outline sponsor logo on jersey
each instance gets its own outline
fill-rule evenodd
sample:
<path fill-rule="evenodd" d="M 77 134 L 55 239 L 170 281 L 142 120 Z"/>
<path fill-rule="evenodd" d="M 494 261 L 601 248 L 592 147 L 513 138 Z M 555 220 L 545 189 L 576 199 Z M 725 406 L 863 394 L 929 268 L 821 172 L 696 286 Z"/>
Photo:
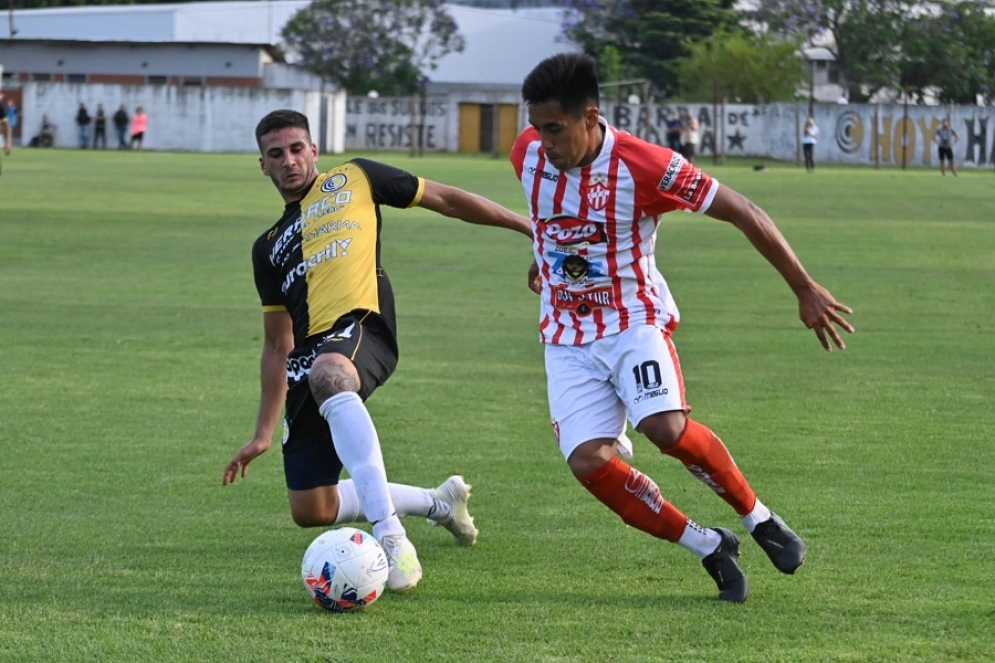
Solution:
<path fill-rule="evenodd" d="M 696 170 L 694 178 L 688 187 L 684 196 L 683 196 L 686 201 L 691 202 L 695 196 L 702 179 L 702 171 Z"/>
<path fill-rule="evenodd" d="M 608 180 L 607 175 L 600 173 L 592 176 L 586 187 L 586 195 L 588 206 L 592 209 L 599 212 L 604 210 L 607 206 L 608 201 L 611 192 L 608 186 Z"/>
<path fill-rule="evenodd" d="M 271 264 L 276 266 L 281 264 L 286 260 L 280 261 L 280 255 L 289 244 L 292 241 L 299 235 L 301 227 L 301 218 L 299 217 L 296 221 L 288 226 L 274 243 L 270 255 Z M 273 232 L 270 236 L 272 239 Z"/>
<path fill-rule="evenodd" d="M 585 284 L 591 285 L 598 281 L 606 282 L 606 275 L 603 262 L 593 261 L 580 255 L 574 250 L 568 248 L 567 252 L 546 252 L 546 257 L 552 260 L 550 265 L 552 273 L 564 281 L 568 281 L 573 285 Z"/>
<path fill-rule="evenodd" d="M 344 230 L 361 230 L 362 228 L 358 222 L 346 220 L 341 221 L 332 221 L 321 225 L 311 230 L 303 236 L 303 241 L 310 241 L 324 234 Z"/>
<path fill-rule="evenodd" d="M 592 221 L 586 221 L 565 215 L 551 217 L 537 222 L 538 229 L 541 234 L 547 237 L 558 246 L 573 246 L 583 244 L 602 243 L 607 241 L 603 225 Z"/>
<path fill-rule="evenodd" d="M 353 238 L 337 239 L 327 244 L 326 244 L 323 250 L 311 256 L 306 260 L 301 262 L 287 273 L 282 288 L 282 292 L 286 294 L 297 279 L 305 276 L 309 271 L 330 260 L 348 256 L 348 248 Z"/>
<path fill-rule="evenodd" d="M 608 287 L 591 289 L 580 291 L 572 291 L 561 285 L 553 287 L 551 291 L 554 308 L 571 310 L 582 316 L 588 315 L 595 308 L 617 308 L 612 290 Z"/>
<path fill-rule="evenodd" d="M 683 159 L 680 154 L 674 153 L 672 157 L 663 177 L 658 185 L 658 189 L 665 191 L 669 191 L 673 186 L 680 171 Z"/>
<path fill-rule="evenodd" d="M 351 201 L 351 190 L 339 191 L 334 197 L 324 197 L 320 200 L 309 205 L 306 210 L 302 210 L 301 221 L 306 224 L 314 221 L 326 215 L 340 211 Z"/>
<path fill-rule="evenodd" d="M 538 173 L 541 178 L 553 182 L 557 182 L 559 178 L 558 174 L 543 170 L 544 171 L 538 171 L 538 169 L 531 166 L 526 169 L 530 174 L 534 176 Z"/>
<path fill-rule="evenodd" d="M 338 173 L 328 177 L 322 184 L 320 189 L 324 192 L 329 193 L 337 191 L 341 189 L 346 185 L 348 180 L 345 174 Z"/>

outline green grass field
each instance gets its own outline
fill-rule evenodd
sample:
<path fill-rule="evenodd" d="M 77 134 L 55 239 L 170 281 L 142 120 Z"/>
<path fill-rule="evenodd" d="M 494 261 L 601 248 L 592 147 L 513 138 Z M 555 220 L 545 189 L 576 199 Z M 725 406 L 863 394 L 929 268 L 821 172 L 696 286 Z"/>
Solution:
<path fill-rule="evenodd" d="M 434 486 L 455 471 L 475 485 L 471 507 L 482 533 L 477 547 L 456 548 L 447 533 L 416 518 L 406 521 L 425 568 L 425 579 L 412 595 L 389 595 L 363 613 L 327 614 L 309 602 L 299 576 L 300 556 L 317 532 L 297 529 L 290 520 L 279 453 L 274 449 L 253 463 L 248 479 L 222 489 L 221 469 L 254 428 L 262 320 L 252 282 L 248 248 L 283 207 L 252 156 L 21 150 L 3 161 L 0 202 L 0 662 L 70 661 L 407 662 L 981 662 L 995 659 L 995 444 L 995 175 L 965 170 L 957 179 L 931 171 L 822 168 L 812 175 L 790 165 L 755 174 L 747 162 L 706 168 L 768 209 L 814 277 L 855 310 L 848 351 L 827 354 L 799 321 L 789 288 L 730 225 L 691 215 L 670 214 L 660 231 L 659 263 L 676 294 L 685 321 L 675 336 L 694 413 L 722 436 L 763 500 L 782 514 L 809 543 L 809 562 L 793 577 L 779 575 L 747 536 L 742 562 L 753 586 L 747 605 L 720 604 L 712 582 L 692 554 L 628 528 L 576 484 L 557 450 L 548 424 L 536 301 L 524 285 L 531 249 L 522 237 L 414 211 L 385 211 L 384 261 L 397 290 L 402 358 L 394 379 L 370 400 L 392 481 Z M 635 464 L 657 480 L 665 496 L 702 524 L 743 530 L 731 510 L 674 462 L 637 435 Z M 523 211 L 521 194 L 505 159 L 383 156 L 426 177 L 464 186 Z"/>

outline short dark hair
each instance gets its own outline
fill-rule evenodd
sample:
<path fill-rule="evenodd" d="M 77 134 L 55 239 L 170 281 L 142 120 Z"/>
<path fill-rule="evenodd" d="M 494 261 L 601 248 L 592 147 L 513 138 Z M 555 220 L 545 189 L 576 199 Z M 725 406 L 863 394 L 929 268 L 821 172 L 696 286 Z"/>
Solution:
<path fill-rule="evenodd" d="M 550 57 L 539 63 L 525 78 L 522 88 L 522 99 L 528 105 L 554 101 L 559 102 L 563 110 L 576 116 L 582 115 L 587 105 L 599 105 L 599 85 L 596 62 L 594 58 L 583 53 L 562 53 Z"/>
<path fill-rule="evenodd" d="M 310 142 L 310 133 L 309 122 L 306 116 L 299 112 L 287 109 L 281 109 L 270 112 L 258 122 L 255 132 L 257 143 L 261 150 L 261 138 L 275 130 L 291 127 L 295 127 L 304 129 Z"/>

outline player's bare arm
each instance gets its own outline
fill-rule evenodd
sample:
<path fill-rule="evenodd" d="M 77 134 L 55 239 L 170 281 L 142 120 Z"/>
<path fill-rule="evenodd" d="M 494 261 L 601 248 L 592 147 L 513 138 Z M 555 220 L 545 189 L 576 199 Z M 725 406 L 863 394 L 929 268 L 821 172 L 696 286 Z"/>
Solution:
<path fill-rule="evenodd" d="M 485 198 L 458 188 L 427 180 L 423 194 L 418 206 L 449 217 L 458 218 L 469 223 L 501 227 L 517 231 L 532 238 L 531 223 L 529 219 Z"/>
<path fill-rule="evenodd" d="M 832 351 L 832 344 L 841 349 L 846 347 L 839 333 L 840 329 L 853 334 L 854 329 L 841 313 L 851 314 L 853 310 L 835 299 L 831 293 L 812 279 L 772 220 L 762 209 L 734 190 L 721 185 L 712 203 L 706 213 L 714 218 L 732 223 L 745 235 L 753 245 L 778 271 L 798 298 L 799 306 L 799 317 L 806 327 L 813 330 L 825 350 Z"/>
<path fill-rule="evenodd" d="M 263 313 L 264 340 L 260 363 L 260 380 L 261 394 L 255 432 L 252 439 L 240 449 L 226 466 L 223 476 L 222 484 L 227 485 L 233 482 L 240 476 L 245 478 L 250 462 L 266 451 L 271 445 L 273 434 L 280 420 L 287 388 L 286 381 L 286 363 L 288 355 L 293 346 L 292 322 L 289 313 L 285 311 Z"/>

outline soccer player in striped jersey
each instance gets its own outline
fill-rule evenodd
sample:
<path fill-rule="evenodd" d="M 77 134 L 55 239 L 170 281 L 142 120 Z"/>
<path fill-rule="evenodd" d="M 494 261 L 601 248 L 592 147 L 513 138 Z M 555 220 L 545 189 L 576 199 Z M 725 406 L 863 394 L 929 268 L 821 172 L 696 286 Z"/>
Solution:
<path fill-rule="evenodd" d="M 651 144 L 609 126 L 599 112 L 599 84 L 594 60 L 583 54 L 559 54 L 543 61 L 525 78 L 522 91 L 530 125 L 514 144 L 511 160 L 524 191 L 532 221 L 535 264 L 529 273 L 530 287 L 541 296 L 539 335 L 544 348 L 552 426 L 570 469 L 584 487 L 631 526 L 684 547 L 699 557 L 718 587 L 720 600 L 745 602 L 750 585 L 738 565 L 739 539 L 728 528 L 702 528 L 662 496 L 655 481 L 623 460 L 631 456 L 623 438 L 627 419 L 664 454 L 674 457 L 732 507 L 779 571 L 791 574 L 805 561 L 806 544 L 759 499 L 718 436 L 702 423 L 690 418 L 678 356 L 671 338 L 679 322 L 679 312 L 654 254 L 662 214 L 679 209 L 707 215 L 736 226 L 785 279 L 798 299 L 800 317 L 826 350 L 846 348 L 838 329 L 854 331 L 842 314 L 852 312 L 811 278 L 769 216 L 741 194 L 719 183 L 671 149 Z"/>

